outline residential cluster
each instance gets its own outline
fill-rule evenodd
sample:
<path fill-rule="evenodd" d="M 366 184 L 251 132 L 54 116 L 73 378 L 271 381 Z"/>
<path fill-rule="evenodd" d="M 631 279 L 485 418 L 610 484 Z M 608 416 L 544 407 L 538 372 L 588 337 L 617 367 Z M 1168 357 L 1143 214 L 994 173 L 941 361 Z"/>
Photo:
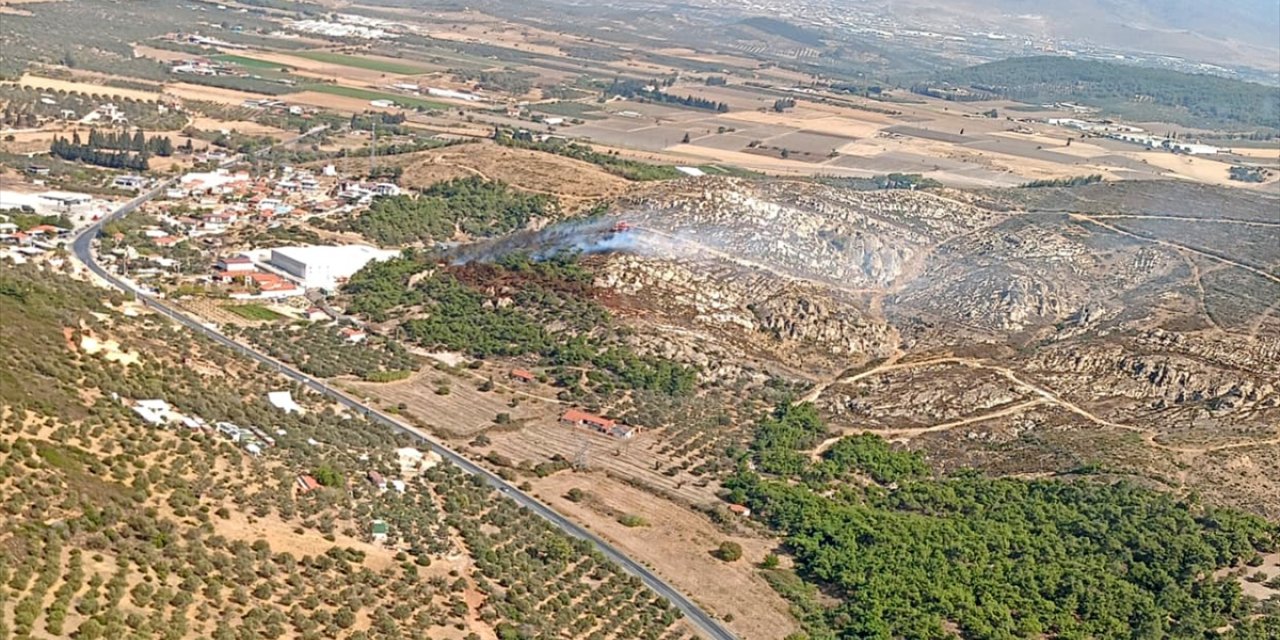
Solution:
<path fill-rule="evenodd" d="M 1173 137 L 1154 135 L 1137 126 L 1120 124 L 1107 120 L 1085 120 L 1074 118 L 1050 118 L 1046 122 L 1051 125 L 1060 126 L 1077 130 L 1093 135 L 1144 146 L 1149 149 L 1161 149 L 1176 153 L 1191 155 L 1214 155 L 1230 151 L 1213 145 L 1183 141 Z"/>
<path fill-rule="evenodd" d="M 242 237 L 279 227 L 292 220 L 348 213 L 377 197 L 399 195 L 400 189 L 395 184 L 342 180 L 330 166 L 319 172 L 285 167 L 271 174 L 256 177 L 245 171 L 231 171 L 224 168 L 186 173 L 166 190 L 163 198 L 145 204 L 140 211 L 155 221 L 143 227 L 111 231 L 112 246 L 103 254 L 103 261 L 147 290 L 160 294 L 161 285 L 215 287 L 233 299 L 284 299 L 303 295 L 309 290 L 332 291 L 371 261 L 387 259 L 397 254 L 360 244 L 305 246 L 258 246 Z M 140 177 L 122 176 L 116 179 L 121 188 L 145 189 L 152 186 Z M 174 252 L 179 245 L 186 245 L 186 249 Z"/>

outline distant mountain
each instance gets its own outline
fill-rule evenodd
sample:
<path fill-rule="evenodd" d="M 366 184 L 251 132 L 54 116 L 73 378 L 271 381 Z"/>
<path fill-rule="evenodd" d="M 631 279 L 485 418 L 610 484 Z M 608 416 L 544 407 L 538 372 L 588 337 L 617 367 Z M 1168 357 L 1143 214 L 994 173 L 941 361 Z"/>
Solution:
<path fill-rule="evenodd" d="M 1224 2 L 1211 2 L 1204 0 L 1074 0 L 1070 2 L 1042 0 L 878 0 L 885 10 L 900 19 L 907 19 L 935 27 L 980 27 L 1013 35 L 1038 35 L 1064 39 L 1079 39 L 1110 47 L 1180 56 L 1224 64 L 1242 64 L 1270 70 L 1280 69 L 1280 0 L 1232 0 Z"/>
<path fill-rule="evenodd" d="M 1004 60 L 937 74 L 931 82 L 914 87 L 920 93 L 935 93 L 940 84 L 969 88 L 975 92 L 964 96 L 974 98 L 995 96 L 1030 102 L 1072 101 L 1102 108 L 1110 113 L 1134 119 L 1173 122 L 1190 126 L 1236 129 L 1261 128 L 1274 129 L 1280 120 L 1280 88 L 1213 76 L 1054 56 L 1038 56 Z"/>

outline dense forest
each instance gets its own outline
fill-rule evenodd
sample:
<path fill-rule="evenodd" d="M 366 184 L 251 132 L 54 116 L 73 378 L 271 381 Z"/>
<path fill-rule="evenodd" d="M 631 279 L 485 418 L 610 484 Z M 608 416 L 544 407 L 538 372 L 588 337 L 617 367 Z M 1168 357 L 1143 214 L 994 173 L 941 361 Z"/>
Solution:
<path fill-rule="evenodd" d="M 1189 74 L 1174 71 L 1052 56 L 1037 56 L 998 61 L 938 74 L 928 82 L 912 88 L 919 93 L 933 93 L 937 87 L 945 85 L 968 87 L 975 91 L 971 97 L 977 99 L 997 97 L 1037 103 L 1064 101 L 1082 103 L 1136 118 L 1145 117 L 1167 119 L 1179 124 L 1212 128 L 1249 128 L 1280 129 L 1280 88 L 1208 75 Z"/>
<path fill-rule="evenodd" d="M 1060 638 L 1223 638 L 1221 629 L 1233 628 L 1226 638 L 1277 638 L 1277 617 L 1258 618 L 1234 578 L 1210 578 L 1217 569 L 1253 562 L 1277 547 L 1277 528 L 1253 516 L 1202 506 L 1192 497 L 1181 499 L 1121 482 L 997 479 L 969 471 L 938 478 L 919 454 L 897 449 L 872 434 L 841 439 L 813 462 L 807 453 L 829 434 L 812 405 L 784 405 L 760 421 L 750 451 L 754 470 L 745 465 L 727 483 L 734 501 L 743 503 L 783 536 L 796 564 L 795 572 L 770 571 L 771 583 L 792 600 L 810 638 L 918 639 L 1047 637 Z M 818 591 L 838 598 L 838 604 L 822 604 Z"/>
<path fill-rule="evenodd" d="M 570 254 L 559 254 L 538 262 L 522 254 L 508 254 L 492 264 L 440 267 L 423 254 L 410 251 L 398 259 L 371 263 L 352 277 L 343 292 L 350 297 L 347 310 L 380 322 L 399 317 L 402 336 L 424 348 L 460 351 L 477 358 L 496 356 L 538 356 L 558 385 L 575 394 L 587 392 L 606 395 L 618 389 L 649 390 L 671 395 L 683 395 L 693 392 L 696 370 L 666 359 L 639 355 L 621 341 L 607 311 L 587 298 L 592 275 Z M 419 310 L 411 315 L 404 312 L 406 308 Z"/>
<path fill-rule="evenodd" d="M 417 242 L 436 242 L 450 240 L 460 233 L 475 237 L 486 237 L 506 233 L 522 227 L 532 219 L 553 214 L 556 206 L 554 200 L 542 195 L 524 193 L 499 182 L 488 181 L 479 177 L 468 177 L 433 184 L 416 197 L 406 195 L 376 199 L 367 211 L 349 221 L 349 227 L 381 245 L 391 246 Z"/>

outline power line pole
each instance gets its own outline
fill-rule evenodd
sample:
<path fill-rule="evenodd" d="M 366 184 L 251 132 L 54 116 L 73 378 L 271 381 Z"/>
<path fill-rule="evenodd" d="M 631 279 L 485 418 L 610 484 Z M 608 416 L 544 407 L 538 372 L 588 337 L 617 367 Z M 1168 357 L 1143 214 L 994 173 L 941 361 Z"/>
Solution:
<path fill-rule="evenodd" d="M 376 120 L 372 120 L 372 140 L 370 150 L 369 170 L 368 174 L 371 179 L 375 176 L 376 157 L 376 147 L 377 143 Z"/>
<path fill-rule="evenodd" d="M 573 464 L 573 468 L 580 471 L 589 469 L 589 460 L 590 440 L 583 434 L 579 430 L 579 447 L 574 457 Z"/>

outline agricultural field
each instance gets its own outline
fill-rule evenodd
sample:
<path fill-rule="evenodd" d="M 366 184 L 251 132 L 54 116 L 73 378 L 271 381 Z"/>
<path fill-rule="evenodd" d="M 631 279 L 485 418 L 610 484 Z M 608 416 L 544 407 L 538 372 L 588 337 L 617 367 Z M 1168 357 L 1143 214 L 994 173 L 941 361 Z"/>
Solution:
<path fill-rule="evenodd" d="M 492 371 L 484 373 L 468 369 L 453 370 L 428 367 L 408 379 L 380 384 L 348 381 L 345 386 L 354 396 L 374 399 L 385 409 L 399 413 L 424 428 L 440 434 L 468 441 L 475 436 L 486 431 L 515 429 L 532 420 L 544 420 L 556 415 L 558 405 L 550 388 L 542 391 L 549 395 L 543 396 L 536 391 L 517 388 L 507 381 L 505 373 Z"/>
<path fill-rule="evenodd" d="M 100 290 L 63 276 L 21 268 L 0 275 L 0 304 L 5 317 L 22 319 L 0 328 L 7 336 L 26 335 L 22 348 L 0 350 L 8 371 L 40 361 L 45 373 L 4 386 L 0 407 L 0 479 L 11 524 L 0 527 L 0 544 L 20 552 L 0 558 L 3 596 L 12 606 L 0 610 L 0 623 L 18 634 L 86 637 L 277 637 L 390 638 L 421 631 L 440 638 L 494 637 L 523 628 L 558 636 L 676 640 L 694 637 L 670 606 L 585 545 L 556 533 L 549 525 L 449 466 L 402 467 L 396 448 L 413 444 L 407 438 L 336 412 L 299 391 L 307 416 L 284 415 L 263 401 L 264 393 L 287 385 L 283 380 L 150 314 L 123 316 L 120 298 L 103 301 Z M 272 440 L 256 456 L 217 431 L 164 428 L 144 423 L 123 403 L 146 398 L 166 399 L 176 411 L 213 422 L 271 425 Z M 77 347 L 77 335 L 108 338 L 146 356 L 123 363 Z M 374 470 L 404 483 L 404 490 L 382 489 L 365 477 Z M 90 376 L 71 386 L 61 373 L 72 369 Z M 298 476 L 306 474 L 314 484 L 299 487 Z"/>
<path fill-rule="evenodd" d="M 402 75 L 418 75 L 431 72 L 432 68 L 398 62 L 381 58 L 353 55 L 327 51 L 297 51 L 289 53 L 291 57 L 301 58 L 333 65 L 369 70 L 387 74 Z"/>
<path fill-rule="evenodd" d="M 247 320 L 263 322 L 271 322 L 282 319 L 286 317 L 278 312 L 261 305 L 255 304 L 235 304 L 233 305 L 224 305 L 224 309 Z"/>
<path fill-rule="evenodd" d="M 230 54 L 219 54 L 210 57 L 214 60 L 243 67 L 259 70 L 270 70 L 277 71 L 281 69 L 282 65 L 266 60 L 242 55 Z"/>

